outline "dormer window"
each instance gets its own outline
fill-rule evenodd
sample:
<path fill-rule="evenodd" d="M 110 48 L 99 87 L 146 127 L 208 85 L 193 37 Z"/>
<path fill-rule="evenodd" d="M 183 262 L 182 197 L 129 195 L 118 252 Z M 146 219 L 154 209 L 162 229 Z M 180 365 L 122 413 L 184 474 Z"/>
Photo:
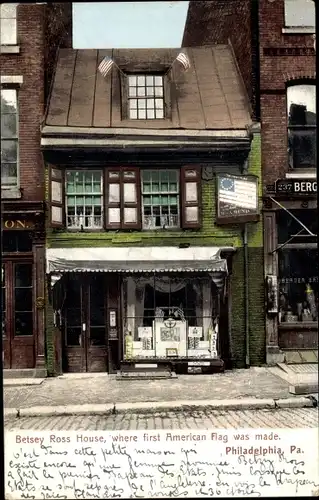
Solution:
<path fill-rule="evenodd" d="M 137 74 L 128 76 L 128 118 L 137 120 L 162 119 L 164 118 L 164 75 Z"/>

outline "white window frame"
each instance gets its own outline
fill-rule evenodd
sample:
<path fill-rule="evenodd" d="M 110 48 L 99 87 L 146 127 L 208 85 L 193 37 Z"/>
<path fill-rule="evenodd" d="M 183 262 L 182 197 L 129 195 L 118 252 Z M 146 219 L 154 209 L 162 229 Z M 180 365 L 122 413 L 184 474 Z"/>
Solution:
<path fill-rule="evenodd" d="M 1 142 L 10 141 L 15 141 L 17 145 L 16 171 L 16 176 L 11 178 L 15 181 L 8 184 L 2 184 L 2 175 L 1 178 L 1 190 L 8 193 L 13 190 L 18 190 L 19 186 L 19 180 L 20 182 L 19 173 L 20 170 L 19 165 L 19 97 L 17 88 L 9 87 L 1 87 L 1 94 L 7 90 L 15 93 L 16 101 L 16 136 L 12 137 L 3 137 L 1 134 Z"/>
<path fill-rule="evenodd" d="M 282 31 L 284 33 L 298 33 L 311 34 L 315 32 L 315 4 L 314 0 L 284 0 L 284 7 L 285 11 L 284 16 L 284 27 Z M 308 16 L 313 18 L 313 22 L 311 24 L 307 23 L 307 24 L 302 21 L 302 17 L 299 15 L 293 15 L 297 8 L 297 14 L 299 8 L 301 12 L 306 12 Z"/>
<path fill-rule="evenodd" d="M 142 216 L 142 226 L 143 230 L 170 229 L 179 229 L 181 224 L 180 201 L 180 192 L 181 186 L 179 169 L 141 169 L 141 182 Z M 157 205 L 152 203 L 144 206 L 145 196 L 165 196 L 169 197 L 173 195 L 177 197 L 177 206 L 176 223 L 170 225 L 170 215 L 175 216 L 175 214 L 162 215 L 162 211 L 161 210 L 162 206 L 168 206 L 170 209 L 170 203 Z M 176 181 L 177 187 L 176 191 L 168 189 L 168 191 L 152 191 L 152 181 L 151 177 L 153 173 L 157 173 L 160 179 L 161 173 L 168 173 L 173 171 L 176 175 Z M 153 206 L 160 206 L 160 217 L 163 218 L 159 227 L 155 225 L 155 216 L 153 213 Z M 148 173 L 150 176 L 150 191 L 145 191 L 144 189 L 145 180 L 144 175 Z M 145 206 L 151 206 L 151 215 L 144 215 Z M 168 186 L 169 188 L 170 181 L 168 181 Z M 168 222 L 166 225 L 165 221 Z"/>
<path fill-rule="evenodd" d="M 11 4 L 3 3 L 0 7 L 0 13 L 1 35 L 1 46 L 9 46 L 7 47 L 17 46 L 17 9 L 18 3 Z M 9 23 L 13 24 L 10 29 L 10 36 L 6 38 L 6 32 L 5 28 L 9 27 Z"/>
<path fill-rule="evenodd" d="M 91 170 L 89 169 L 66 169 L 65 174 L 65 202 L 66 224 L 66 228 L 69 230 L 102 230 L 104 223 L 104 196 L 103 169 L 97 169 Z M 68 173 L 76 174 L 77 173 L 91 174 L 98 173 L 101 175 L 100 189 L 100 193 L 93 192 L 93 175 L 91 180 L 92 184 L 92 191 L 86 194 L 85 189 L 81 192 L 68 193 L 67 187 Z M 69 215 L 69 208 L 68 199 L 73 197 L 75 201 L 74 208 L 75 206 L 75 213 L 77 208 L 76 201 L 76 197 L 101 197 L 101 215 L 99 216 L 79 214 Z M 98 205 L 91 204 L 86 205 L 84 200 L 82 206 L 84 209 L 88 206 L 93 207 Z M 100 217 L 100 224 L 95 224 L 94 217 Z M 91 218 L 91 223 L 86 224 L 85 218 Z M 73 223 L 69 224 L 69 218 L 73 217 Z"/>
<path fill-rule="evenodd" d="M 127 76 L 127 92 L 128 118 L 134 120 L 156 120 L 165 118 L 165 103 L 164 80 L 164 74 L 147 74 L 139 73 L 137 74 L 131 74 Z"/>

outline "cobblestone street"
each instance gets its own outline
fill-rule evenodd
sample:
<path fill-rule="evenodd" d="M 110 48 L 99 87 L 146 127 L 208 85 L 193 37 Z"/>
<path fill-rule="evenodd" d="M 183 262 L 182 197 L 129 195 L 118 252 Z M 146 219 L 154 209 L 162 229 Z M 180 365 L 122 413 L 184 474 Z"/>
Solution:
<path fill-rule="evenodd" d="M 221 411 L 213 410 L 208 412 L 198 411 L 189 413 L 175 412 L 160 412 L 150 415 L 130 413 L 106 416 L 72 416 L 23 418 L 5 421 L 5 430 L 21 429 L 44 430 L 131 430 L 184 429 L 241 428 L 318 428 L 318 409 L 312 408 L 304 409 L 260 410 L 230 411 Z"/>
<path fill-rule="evenodd" d="M 116 380 L 115 376 L 99 375 L 92 375 L 88 377 L 84 375 L 76 376 L 67 376 L 45 379 L 41 385 L 30 386 L 4 387 L 4 408 L 29 408 L 33 406 L 48 406 L 115 403 L 188 400 L 237 399 L 249 397 L 256 398 L 285 398 L 292 397 L 289 393 L 289 383 L 273 374 L 268 368 L 255 368 L 234 370 L 220 374 L 208 375 L 182 375 L 175 379 L 153 380 Z"/>

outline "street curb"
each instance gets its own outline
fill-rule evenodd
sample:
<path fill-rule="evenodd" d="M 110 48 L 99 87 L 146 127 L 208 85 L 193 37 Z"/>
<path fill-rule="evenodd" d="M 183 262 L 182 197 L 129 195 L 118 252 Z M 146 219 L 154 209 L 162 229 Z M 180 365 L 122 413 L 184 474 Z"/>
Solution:
<path fill-rule="evenodd" d="M 37 407 L 23 408 L 19 409 L 9 408 L 4 410 L 4 418 L 41 417 L 68 416 L 106 415 L 128 413 L 151 414 L 157 413 L 163 411 L 181 411 L 185 412 L 215 410 L 225 411 L 232 410 L 280 409 L 289 408 L 298 408 L 315 407 L 316 403 L 312 397 L 296 397 L 284 399 L 262 399 L 248 398 L 228 400 L 175 401 L 165 402 L 143 402 L 131 403 L 97 404 L 75 405 Z"/>

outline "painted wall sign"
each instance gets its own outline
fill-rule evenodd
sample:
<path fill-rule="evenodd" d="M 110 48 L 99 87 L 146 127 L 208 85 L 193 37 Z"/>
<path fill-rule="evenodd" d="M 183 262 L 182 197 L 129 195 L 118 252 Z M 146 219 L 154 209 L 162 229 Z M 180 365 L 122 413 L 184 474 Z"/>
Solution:
<path fill-rule="evenodd" d="M 30 229 L 34 227 L 34 225 L 31 221 L 27 221 L 22 219 L 4 219 L 6 220 L 2 220 L 2 225 L 3 229 L 11 229 L 15 230 L 20 229 Z"/>
<path fill-rule="evenodd" d="M 217 177 L 217 184 L 216 188 L 217 196 L 217 223 L 223 224 L 253 221 L 259 221 L 258 193 L 258 177 L 251 175 L 244 176 L 238 175 L 219 174 Z"/>
<path fill-rule="evenodd" d="M 296 179 L 280 179 L 276 181 L 276 192 L 282 194 L 309 194 L 309 195 L 317 193 L 317 181 L 312 180 Z"/>

